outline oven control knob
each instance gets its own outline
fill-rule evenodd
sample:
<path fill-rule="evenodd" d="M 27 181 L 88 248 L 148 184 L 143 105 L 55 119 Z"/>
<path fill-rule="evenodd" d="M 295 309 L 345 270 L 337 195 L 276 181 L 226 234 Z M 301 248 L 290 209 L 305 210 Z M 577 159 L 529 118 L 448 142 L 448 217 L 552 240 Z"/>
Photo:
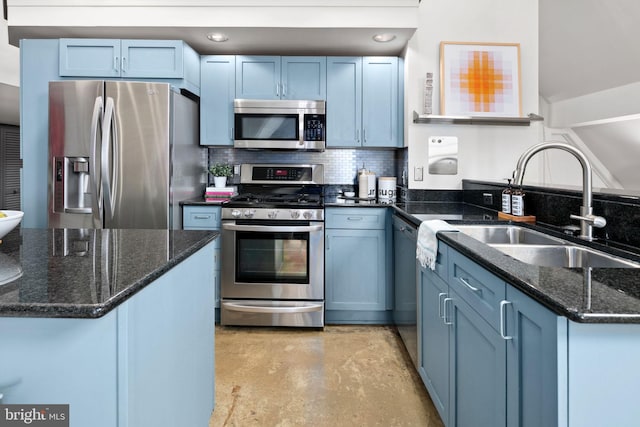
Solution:
<path fill-rule="evenodd" d="M 252 218 L 254 214 L 254 211 L 252 210 L 245 210 L 244 213 L 245 218 Z"/>
<path fill-rule="evenodd" d="M 232 209 L 231 216 L 234 218 L 238 218 L 242 215 L 241 211 L 234 209 L 233 211 Z"/>
<path fill-rule="evenodd" d="M 275 210 L 268 212 L 268 214 L 267 215 L 269 219 L 275 219 L 277 217 L 278 211 L 276 210 Z"/>
<path fill-rule="evenodd" d="M 303 214 L 303 217 L 308 220 L 313 218 L 313 212 L 309 211 L 305 211 Z"/>
<path fill-rule="evenodd" d="M 291 211 L 291 217 L 292 219 L 296 219 L 300 217 L 300 212 L 296 210 L 292 210 L 294 211 Z"/>

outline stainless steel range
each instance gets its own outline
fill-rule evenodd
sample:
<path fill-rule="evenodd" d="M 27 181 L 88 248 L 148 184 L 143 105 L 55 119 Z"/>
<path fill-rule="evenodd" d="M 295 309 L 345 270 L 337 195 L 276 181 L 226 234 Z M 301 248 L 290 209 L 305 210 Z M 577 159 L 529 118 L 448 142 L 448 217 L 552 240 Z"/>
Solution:
<path fill-rule="evenodd" d="M 221 290 L 221 325 L 324 327 L 324 246 L 323 165 L 255 164 L 243 164 L 241 168 L 241 193 L 222 206 L 222 253 L 223 258 Z"/>

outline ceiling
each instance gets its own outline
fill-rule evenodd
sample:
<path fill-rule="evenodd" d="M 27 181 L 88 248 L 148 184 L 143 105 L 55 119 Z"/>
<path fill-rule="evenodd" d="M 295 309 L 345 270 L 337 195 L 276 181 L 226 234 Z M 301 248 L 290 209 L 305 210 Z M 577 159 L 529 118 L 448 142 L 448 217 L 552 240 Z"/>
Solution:
<path fill-rule="evenodd" d="M 640 81 L 640 51 L 637 44 L 640 39 L 640 0 L 616 0 L 612 1 L 592 0 L 539 0 L 539 88 L 541 96 L 551 103 L 562 100 Z"/>
<path fill-rule="evenodd" d="M 59 38 L 68 37 L 113 38 L 115 33 L 120 38 L 176 39 L 183 40 L 202 55 L 210 54 L 297 55 L 399 55 L 415 32 L 415 28 L 262 28 L 257 27 L 247 28 L 236 27 L 230 28 L 216 27 L 216 32 L 225 33 L 230 39 L 223 43 L 213 43 L 205 37 L 211 31 L 210 27 L 33 27 L 24 26 L 10 28 L 10 43 L 16 45 L 21 38 Z M 382 32 L 395 34 L 396 38 L 392 42 L 380 43 L 373 41 L 372 36 Z"/>
<path fill-rule="evenodd" d="M 640 27 L 637 23 L 640 16 L 640 0 L 616 0 L 610 3 L 599 0 L 539 0 L 539 94 L 550 103 L 639 81 L 640 59 L 636 45 L 640 37 Z M 238 27 L 216 28 L 230 36 L 226 43 L 212 43 L 205 38 L 211 27 L 110 27 L 90 26 L 82 27 L 14 26 L 9 29 L 10 44 L 17 45 L 19 38 L 98 37 L 145 38 L 183 39 L 201 54 L 280 54 L 341 55 L 350 54 L 373 55 L 399 55 L 415 32 L 415 28 L 294 28 Z M 398 37 L 390 43 L 375 43 L 371 37 L 380 31 L 393 32 Z"/>

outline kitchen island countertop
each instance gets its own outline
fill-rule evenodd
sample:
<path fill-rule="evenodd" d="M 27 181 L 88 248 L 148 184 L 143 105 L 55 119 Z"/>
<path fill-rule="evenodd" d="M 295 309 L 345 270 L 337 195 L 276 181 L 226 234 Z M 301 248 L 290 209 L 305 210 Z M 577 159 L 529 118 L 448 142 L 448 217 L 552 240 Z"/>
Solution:
<path fill-rule="evenodd" d="M 219 233 L 212 231 L 114 229 L 40 229 L 18 228 L 5 236 L 0 247 L 0 317 L 37 317 L 100 318 L 216 238 Z"/>

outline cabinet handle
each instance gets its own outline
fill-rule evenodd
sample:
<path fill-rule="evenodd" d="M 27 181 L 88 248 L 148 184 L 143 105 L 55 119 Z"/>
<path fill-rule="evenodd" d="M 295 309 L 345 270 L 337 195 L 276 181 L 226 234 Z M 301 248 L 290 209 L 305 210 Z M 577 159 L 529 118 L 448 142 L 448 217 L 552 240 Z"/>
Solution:
<path fill-rule="evenodd" d="M 122 71 L 125 72 L 126 72 L 126 57 L 122 57 Z"/>
<path fill-rule="evenodd" d="M 347 217 L 348 221 L 359 221 L 363 220 L 363 217 Z"/>
<path fill-rule="evenodd" d="M 366 143 L 367 142 L 366 135 L 366 129 L 363 129 L 363 143 Z"/>
<path fill-rule="evenodd" d="M 439 317 L 444 320 L 443 311 L 443 304 L 442 297 L 447 295 L 447 293 L 439 293 L 438 296 L 438 301 Z"/>
<path fill-rule="evenodd" d="M 286 84 L 282 83 L 281 86 L 282 84 L 282 96 L 283 98 L 286 97 L 287 93 L 286 92 Z"/>
<path fill-rule="evenodd" d="M 118 56 L 114 56 L 114 62 L 113 67 L 115 71 L 118 71 L 119 63 L 119 58 Z"/>
<path fill-rule="evenodd" d="M 230 140 L 233 141 L 234 139 L 234 129 L 232 126 L 230 129 Z"/>
<path fill-rule="evenodd" d="M 194 215 L 193 218 L 196 219 L 209 219 L 212 217 L 209 215 Z"/>
<path fill-rule="evenodd" d="M 512 302 L 504 300 L 503 299 L 500 303 L 500 333 L 501 337 L 505 340 L 510 340 L 514 337 L 505 335 L 506 331 L 505 318 L 505 306 L 508 304 L 512 304 Z"/>
<path fill-rule="evenodd" d="M 358 142 L 359 144 L 360 140 L 360 131 L 358 128 L 356 131 L 356 142 Z"/>
<path fill-rule="evenodd" d="M 452 298 L 448 297 L 443 300 L 443 320 L 445 325 L 453 325 L 453 321 L 447 321 L 448 316 L 447 309 L 447 302 L 451 301 L 454 299 Z"/>
<path fill-rule="evenodd" d="M 482 289 L 475 287 L 469 284 L 465 278 L 459 277 L 458 279 L 466 286 L 472 291 L 478 293 L 482 294 Z"/>
<path fill-rule="evenodd" d="M 3 399 L 3 395 L 4 394 L 0 393 L 0 404 L 2 404 Z"/>
<path fill-rule="evenodd" d="M 280 84 L 278 83 L 276 83 L 276 96 L 279 97 L 280 95 Z"/>

